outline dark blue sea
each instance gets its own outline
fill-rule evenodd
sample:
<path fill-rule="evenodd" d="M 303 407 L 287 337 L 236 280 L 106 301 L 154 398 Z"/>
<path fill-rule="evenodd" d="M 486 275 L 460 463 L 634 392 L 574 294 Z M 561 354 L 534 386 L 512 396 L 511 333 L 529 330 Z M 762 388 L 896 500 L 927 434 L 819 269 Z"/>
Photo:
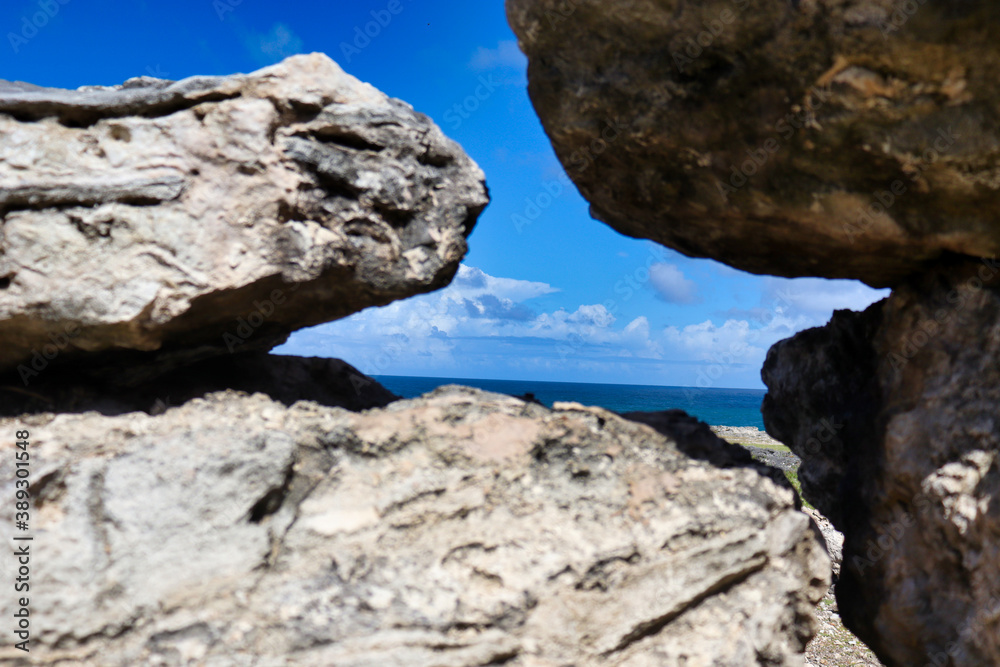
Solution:
<path fill-rule="evenodd" d="M 765 390 L 650 386 L 476 379 L 426 378 L 376 375 L 372 376 L 393 392 L 405 398 L 414 398 L 443 385 L 456 384 L 474 387 L 493 392 L 513 395 L 534 394 L 536 399 L 549 406 L 555 401 L 569 401 L 602 407 L 617 412 L 642 411 L 657 411 L 676 408 L 681 409 L 709 424 L 721 426 L 752 426 L 764 430 L 760 409 Z"/>

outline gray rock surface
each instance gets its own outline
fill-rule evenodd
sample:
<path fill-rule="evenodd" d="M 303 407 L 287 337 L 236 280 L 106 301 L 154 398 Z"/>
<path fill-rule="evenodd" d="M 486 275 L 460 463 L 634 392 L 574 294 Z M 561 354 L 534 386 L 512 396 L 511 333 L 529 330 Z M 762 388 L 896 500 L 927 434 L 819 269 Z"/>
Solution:
<path fill-rule="evenodd" d="M 1000 263 L 954 259 L 898 287 L 889 299 L 861 313 L 839 312 L 828 326 L 804 332 L 771 348 L 762 375 L 770 390 L 763 407 L 766 428 L 803 458 L 800 472 L 803 494 L 845 534 L 843 564 L 836 590 L 842 620 L 891 667 L 930 664 L 960 667 L 1000 664 L 1000 364 Z"/>
<path fill-rule="evenodd" d="M 269 349 L 295 330 L 447 285 L 466 251 L 466 238 L 488 201 L 483 174 L 475 164 L 425 116 L 348 75 L 323 54 L 296 56 L 247 76 L 197 77 L 175 82 L 145 78 L 130 80 L 120 87 L 55 90 L 17 84 L 0 84 L 0 370 L 34 378 L 30 371 L 68 363 L 89 364 L 117 383 L 141 382 L 188 362 L 236 350 Z"/>
<path fill-rule="evenodd" d="M 744 445 L 745 449 L 749 452 L 754 460 L 787 472 L 797 472 L 800 466 L 801 462 L 798 456 L 788 451 L 781 451 L 750 445 Z"/>
<path fill-rule="evenodd" d="M 815 606 L 829 585 L 829 559 L 809 518 L 795 508 L 793 490 L 771 470 L 731 460 L 723 470 L 683 455 L 681 443 L 604 410 L 560 403 L 551 408 L 477 390 L 449 387 L 415 400 L 357 414 L 304 401 L 288 408 L 261 395 L 213 394 L 157 416 L 39 415 L 0 420 L 0 432 L 30 429 L 36 574 L 30 594 L 35 631 L 29 664 L 124 665 L 144 664 L 402 666 L 686 665 L 690 666 L 803 665 L 803 649 L 815 630 Z M 695 439 L 694 449 L 722 452 L 730 447 L 697 422 L 672 414 L 658 424 Z M 12 498 L 14 457 L 8 440 L 0 444 L 0 494 Z M 0 505 L 0 538 L 10 544 L 11 504 Z M 3 664 L 28 664 L 7 642 L 0 650 Z M 11 618 L 11 595 L 0 596 L 0 617 Z M 5 572 L 12 556 L 6 548 L 0 554 Z"/>
<path fill-rule="evenodd" d="M 506 0 L 508 17 L 529 60 L 529 93 L 558 156 L 599 220 L 630 236 L 652 239 L 691 256 L 710 257 L 758 274 L 860 279 L 876 287 L 893 286 L 947 251 L 988 258 L 1000 252 L 1000 228 L 995 213 L 1000 206 L 1000 130 L 995 111 L 1000 99 L 994 76 L 1000 63 L 1000 4 L 988 2 L 865 0 L 616 0 Z"/>

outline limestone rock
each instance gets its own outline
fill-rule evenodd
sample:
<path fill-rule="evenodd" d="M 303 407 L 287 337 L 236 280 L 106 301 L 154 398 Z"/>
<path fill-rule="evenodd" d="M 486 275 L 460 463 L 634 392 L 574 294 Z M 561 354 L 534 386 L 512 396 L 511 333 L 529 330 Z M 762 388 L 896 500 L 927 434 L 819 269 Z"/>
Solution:
<path fill-rule="evenodd" d="M 447 285 L 466 251 L 466 238 L 488 200 L 481 170 L 425 116 L 350 76 L 323 54 L 295 56 L 249 75 L 192 78 L 177 82 L 140 78 L 118 86 L 59 90 L 0 83 L 0 371 L 75 363 L 113 371 L 118 381 L 141 381 L 194 360 L 236 350 L 269 349 L 296 330 Z M 130 366 L 139 370 L 136 375 L 117 374 Z"/>
<path fill-rule="evenodd" d="M 682 454 L 681 445 L 651 428 L 596 408 L 560 403 L 553 410 L 510 397 L 450 386 L 427 396 L 358 414 L 305 402 L 287 408 L 261 395 L 213 394 L 157 416 L 39 415 L 0 420 L 0 431 L 31 430 L 34 554 L 39 570 L 30 590 L 34 628 L 30 664 L 127 665 L 143 664 L 403 666 L 557 665 L 803 665 L 802 650 L 814 632 L 815 606 L 829 584 L 829 560 L 808 517 L 795 508 L 793 490 L 759 465 L 732 461 L 722 470 Z M 710 429 L 674 415 L 656 423 L 695 438 L 694 450 L 709 451 Z M 8 443 L 0 445 L 0 493 L 12 498 L 14 456 Z M 0 537 L 9 545 L 11 503 L 0 504 Z M 7 642 L 0 650 L 4 664 L 28 664 Z M 0 616 L 10 619 L 12 595 L 0 596 Z M 718 441 L 713 457 L 729 446 Z M 2 551 L 5 572 L 12 556 Z"/>
<path fill-rule="evenodd" d="M 995 81 L 1000 61 L 1000 4 L 979 2 L 867 0 L 616 0 L 506 0 L 508 17 L 529 60 L 529 93 L 560 160 L 599 219 L 631 237 L 649 238 L 694 257 L 710 257 L 750 272 L 795 277 L 858 278 L 875 287 L 892 286 L 947 251 L 988 258 L 1000 252 L 1000 128 L 995 119 L 1000 97 Z"/>
<path fill-rule="evenodd" d="M 959 667 L 1000 664 L 1000 364 L 1000 263 L 953 259 L 902 285 L 886 300 L 862 313 L 838 312 L 827 327 L 806 331 L 771 348 L 762 374 L 770 389 L 763 408 L 766 428 L 803 458 L 800 476 L 804 495 L 846 535 L 837 598 L 843 620 L 889 667 L 932 664 Z"/>

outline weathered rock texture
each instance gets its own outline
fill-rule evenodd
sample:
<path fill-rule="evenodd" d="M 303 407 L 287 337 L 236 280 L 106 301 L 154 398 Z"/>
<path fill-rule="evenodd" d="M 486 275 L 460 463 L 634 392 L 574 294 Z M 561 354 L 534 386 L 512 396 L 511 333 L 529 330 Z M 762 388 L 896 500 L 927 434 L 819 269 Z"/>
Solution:
<path fill-rule="evenodd" d="M 771 348 L 762 375 L 770 390 L 763 406 L 767 431 L 799 453 L 803 494 L 846 535 L 837 599 L 845 624 L 876 651 L 886 666 L 943 665 L 958 667 L 1000 664 L 1000 363 L 1000 263 L 956 260 L 945 264 L 896 289 L 891 297 L 862 313 L 838 312 L 827 327 L 806 331 Z"/>
<path fill-rule="evenodd" d="M 325 55 L 296 56 L 250 75 L 196 77 L 177 82 L 141 78 L 113 88 L 89 87 L 71 91 L 0 82 L 0 371 L 56 365 L 87 356 L 97 368 L 136 366 L 147 370 L 134 375 L 116 374 L 118 381 L 139 381 L 188 361 L 238 349 L 267 349 L 284 340 L 288 332 L 447 285 L 466 250 L 466 238 L 488 200 L 480 169 L 424 115 L 346 74 Z"/>
<path fill-rule="evenodd" d="M 27 389 L 21 384 L 0 385 L 0 416 L 14 417 L 31 413 L 78 413 L 94 411 L 110 416 L 139 411 L 155 414 L 213 392 L 229 389 L 251 393 L 263 393 L 275 400 L 289 406 L 300 400 L 310 400 L 325 406 L 340 407 L 354 411 L 386 406 L 399 398 L 376 381 L 345 362 L 335 359 L 271 355 L 266 353 L 240 353 L 216 357 L 191 364 L 146 383 L 123 387 L 114 382 L 82 381 L 72 368 L 64 370 L 56 369 L 43 375 Z"/>
<path fill-rule="evenodd" d="M 33 664 L 128 665 L 145 664 L 401 666 L 557 665 L 802 665 L 802 650 L 814 631 L 814 605 L 829 585 L 829 560 L 809 519 L 794 507 L 794 492 L 778 474 L 721 456 L 732 446 L 715 439 L 706 426 L 676 415 L 656 420 L 659 428 L 696 440 L 692 447 L 728 465 L 722 470 L 681 454 L 679 441 L 600 409 L 564 404 L 552 410 L 517 399 L 454 387 L 359 414 L 303 402 L 289 409 L 260 395 L 213 394 L 157 416 L 38 415 L 0 422 L 0 431 L 29 428 L 35 507 L 32 522 L 37 579 L 32 580 Z M 0 452 L 0 493 L 12 498 L 14 454 L 6 443 Z M 4 664 L 28 664 L 7 642 L 0 650 Z M 11 504 L 5 503 L 0 535 L 9 544 Z M 11 618 L 11 595 L 0 596 L 0 617 Z"/>
<path fill-rule="evenodd" d="M 864 0 L 615 0 L 507 0 L 508 17 L 529 60 L 529 92 L 558 156 L 598 218 L 625 234 L 652 239 L 692 256 L 710 257 L 754 273 L 860 279 L 876 287 L 892 286 L 946 251 L 987 258 L 1000 252 L 1000 128 L 995 111 L 1000 101 L 995 75 L 1000 67 L 1000 4 L 987 2 Z"/>

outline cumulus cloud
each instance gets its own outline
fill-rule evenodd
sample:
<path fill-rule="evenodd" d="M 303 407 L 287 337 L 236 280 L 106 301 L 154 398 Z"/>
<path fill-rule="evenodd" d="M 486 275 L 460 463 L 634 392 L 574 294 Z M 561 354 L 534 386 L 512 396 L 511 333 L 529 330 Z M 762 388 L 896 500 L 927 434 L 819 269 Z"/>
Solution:
<path fill-rule="evenodd" d="M 491 294 L 503 299 L 507 299 L 518 302 L 523 302 L 541 296 L 558 292 L 559 290 L 545 283 L 490 276 L 478 268 L 461 265 L 457 274 L 451 285 L 445 291 L 449 294 L 461 295 L 467 298 Z"/>
<path fill-rule="evenodd" d="M 296 333 L 277 353 L 340 357 L 373 374 L 441 373 L 450 370 L 462 374 L 486 363 L 512 368 L 522 363 L 566 365 L 592 357 L 618 357 L 658 358 L 660 346 L 651 340 L 649 322 L 643 316 L 620 328 L 613 314 L 602 304 L 584 304 L 571 311 L 563 308 L 540 313 L 531 300 L 557 292 L 557 288 L 545 283 L 492 276 L 477 268 L 463 265 L 449 288 L 364 311 L 349 318 Z"/>
<path fill-rule="evenodd" d="M 504 40 L 499 42 L 496 48 L 479 47 L 473 56 L 469 64 L 470 68 L 477 71 L 483 71 L 495 69 L 510 69 L 527 70 L 527 58 L 520 50 L 515 40 Z"/>
<path fill-rule="evenodd" d="M 650 267 L 650 283 L 659 297 L 668 303 L 681 304 L 690 304 L 698 301 L 697 286 L 694 282 L 686 278 L 681 270 L 675 264 L 657 263 Z"/>

